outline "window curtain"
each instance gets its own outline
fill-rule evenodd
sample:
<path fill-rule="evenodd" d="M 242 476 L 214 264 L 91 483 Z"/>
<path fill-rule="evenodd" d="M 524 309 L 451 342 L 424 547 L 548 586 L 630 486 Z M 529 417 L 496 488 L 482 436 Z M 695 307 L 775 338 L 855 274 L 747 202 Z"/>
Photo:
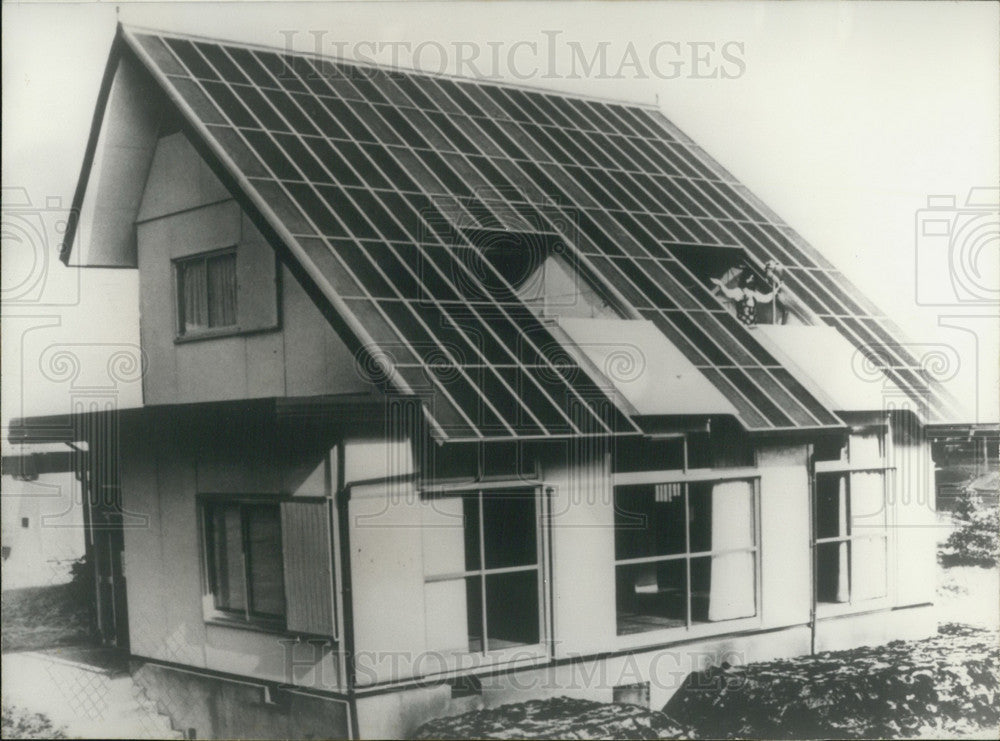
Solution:
<path fill-rule="evenodd" d="M 280 616 L 285 614 L 285 607 L 280 510 L 275 506 L 245 506 L 243 511 L 247 519 L 246 526 L 246 557 L 251 589 L 251 612 L 262 615 L 271 615 Z"/>
<path fill-rule="evenodd" d="M 469 633 L 466 578 L 452 580 L 425 583 L 425 619 L 427 648 L 431 650 L 464 652 L 469 650 Z"/>
<path fill-rule="evenodd" d="M 836 603 L 848 602 L 850 597 L 849 566 L 849 545 L 845 542 L 837 543 L 837 551 L 838 557 Z M 841 535 L 848 535 L 847 522 L 847 477 L 841 474 L 838 478 L 838 521 L 837 532 Z"/>
<path fill-rule="evenodd" d="M 207 276 L 208 284 L 208 306 L 209 326 L 216 327 L 232 326 L 236 324 L 236 260 L 234 254 L 227 254 L 208 260 Z"/>
<path fill-rule="evenodd" d="M 197 260 L 184 263 L 180 271 L 183 297 L 184 315 L 184 330 L 203 329 L 209 327 L 209 315 L 207 299 L 207 270 L 205 262 L 201 260 Z"/>
<path fill-rule="evenodd" d="M 436 497 L 423 501 L 423 526 L 422 530 L 424 571 L 425 577 L 462 572 L 466 570 L 464 501 L 462 497 Z M 469 643 L 467 590 L 465 577 L 451 580 L 426 582 L 424 590 L 425 602 L 425 619 L 427 647 L 432 650 L 450 650 L 467 651 Z"/>
<path fill-rule="evenodd" d="M 884 474 L 880 472 L 853 472 L 851 476 L 851 534 L 855 535 L 884 529 L 886 520 L 884 489 Z"/>
<path fill-rule="evenodd" d="M 216 607 L 221 609 L 242 610 L 246 608 L 246 593 L 244 581 L 244 571 L 242 543 L 242 527 L 239 507 L 235 505 L 221 505 L 211 508 L 211 527 L 214 568 L 214 587 Z"/>
<path fill-rule="evenodd" d="M 883 597 L 886 595 L 886 539 L 881 537 L 861 538 L 853 540 L 852 576 L 853 600 L 855 602 Z"/>
<path fill-rule="evenodd" d="M 881 597 L 886 594 L 886 542 L 884 536 L 886 519 L 885 515 L 884 474 L 880 472 L 851 473 L 851 533 L 854 539 L 852 544 L 851 573 L 852 594 L 853 602 Z"/>
<path fill-rule="evenodd" d="M 755 595 L 754 554 L 750 552 L 736 552 L 712 556 L 708 617 L 709 621 L 720 621 L 755 615 Z M 719 550 L 752 547 L 754 542 L 753 497 L 752 483 L 744 481 L 730 481 L 714 484 L 712 491 L 712 550 Z"/>

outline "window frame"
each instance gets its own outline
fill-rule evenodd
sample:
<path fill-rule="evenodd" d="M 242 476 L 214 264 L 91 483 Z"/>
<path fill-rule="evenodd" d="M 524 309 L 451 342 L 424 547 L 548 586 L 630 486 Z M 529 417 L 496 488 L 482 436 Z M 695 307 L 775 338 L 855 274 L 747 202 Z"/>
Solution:
<path fill-rule="evenodd" d="M 475 657 L 489 664 L 505 661 L 519 661 L 527 659 L 545 659 L 551 656 L 552 604 L 550 597 L 550 566 L 548 562 L 549 542 L 547 528 L 543 526 L 548 520 L 548 496 L 542 483 L 532 483 L 517 479 L 501 480 L 497 479 L 470 484 L 435 486 L 421 490 L 421 503 L 425 504 L 435 498 L 462 498 L 475 494 L 478 505 L 478 518 L 479 568 L 431 575 L 422 573 L 424 589 L 429 584 L 479 577 L 482 616 L 482 647 L 479 651 L 443 649 L 449 669 L 467 665 L 469 657 Z M 534 565 L 492 568 L 486 568 L 483 508 L 484 494 L 502 490 L 529 493 L 533 496 L 535 507 L 535 561 Z M 490 649 L 487 622 L 486 579 L 487 575 L 525 572 L 536 573 L 538 598 L 538 638 L 538 643 Z"/>
<path fill-rule="evenodd" d="M 613 447 L 610 453 L 610 470 L 617 486 L 619 479 L 623 484 L 638 476 L 637 483 L 674 483 L 673 478 L 659 480 L 661 476 L 673 477 L 679 475 L 701 477 L 707 472 L 711 474 L 729 478 L 729 473 L 735 471 L 757 471 L 757 449 L 748 441 L 742 441 L 747 447 L 742 452 L 749 454 L 746 462 L 735 464 L 713 462 L 709 465 L 692 465 L 692 449 L 693 445 L 692 436 L 708 434 L 708 446 L 713 446 L 724 442 L 714 437 L 710 425 L 703 429 L 691 430 L 684 432 L 672 432 L 649 435 L 650 443 L 669 444 L 678 444 L 681 463 L 679 468 L 644 469 L 638 470 L 618 470 L 616 459 L 617 450 Z M 616 440 L 613 445 L 621 444 Z"/>
<path fill-rule="evenodd" d="M 626 647 L 635 647 L 653 643 L 737 631 L 761 625 L 763 617 L 762 593 L 761 542 L 760 471 L 755 465 L 735 468 L 706 468 L 682 470 L 617 473 L 612 474 L 612 506 L 615 507 L 614 498 L 616 489 L 621 486 L 681 484 L 684 492 L 686 521 L 684 552 L 655 556 L 620 559 L 615 555 L 613 562 L 613 580 L 617 596 L 618 567 L 646 563 L 657 563 L 673 560 L 685 560 L 685 626 L 670 626 L 632 633 L 618 633 L 618 602 L 615 596 L 615 637 L 619 644 Z M 748 481 L 751 485 L 753 524 L 753 545 L 749 547 L 713 549 L 706 551 L 690 552 L 690 524 L 689 485 L 695 483 L 723 483 L 728 481 Z M 754 615 L 707 623 L 696 623 L 692 621 L 691 559 L 696 558 L 709 558 L 732 553 L 753 553 Z M 616 526 L 613 549 L 617 547 L 618 530 Z"/>
<path fill-rule="evenodd" d="M 889 494 L 893 486 L 892 478 L 896 468 L 888 463 L 893 460 L 891 427 L 887 423 L 853 429 L 846 434 L 839 460 L 814 460 L 810 450 L 811 471 L 810 480 L 810 544 L 812 563 L 812 581 L 813 605 L 819 618 L 881 609 L 890 604 L 892 596 L 893 512 L 889 505 Z M 853 515 L 851 511 L 851 495 L 852 473 L 882 473 L 883 520 L 876 534 L 866 527 L 859 533 L 854 532 Z M 881 540 L 884 550 L 884 592 L 881 596 L 856 600 L 853 579 L 854 543 L 860 540 Z M 842 603 L 819 601 L 819 546 L 831 543 L 847 543 L 848 600 Z M 845 525 L 847 533 L 843 535 L 818 537 L 817 513 L 818 509 L 819 476 L 840 476 L 845 479 L 844 490 L 846 512 Z M 876 429 L 879 436 L 879 461 L 855 462 L 851 460 L 852 438 Z"/>
<path fill-rule="evenodd" d="M 281 615 L 254 613 L 251 608 L 252 590 L 247 553 L 247 521 L 242 513 L 246 507 L 273 507 L 278 511 L 279 527 L 281 523 L 281 504 L 288 497 L 263 494 L 199 494 L 197 498 L 203 602 L 203 615 L 206 623 L 277 633 L 287 633 L 287 590 L 284 580 L 284 533 L 279 529 L 279 566 L 282 572 L 282 594 L 284 609 Z M 215 576 L 210 519 L 209 514 L 211 507 L 235 506 L 240 508 L 241 554 L 242 574 L 244 582 L 245 606 L 242 611 L 218 607 L 215 586 Z"/>
<path fill-rule="evenodd" d="M 504 488 L 534 488 L 541 484 L 540 456 L 538 450 L 531 444 L 522 439 L 508 442 L 495 443 L 473 442 L 459 444 L 470 448 L 469 452 L 475 454 L 476 458 L 473 472 L 464 472 L 453 470 L 434 471 L 438 463 L 435 457 L 440 454 L 441 448 L 436 446 L 427 449 L 424 460 L 420 463 L 420 485 L 422 494 L 431 494 L 499 487 Z M 491 445 L 515 445 L 517 449 L 518 462 L 524 464 L 524 468 L 516 473 L 491 471 L 488 462 Z"/>
<path fill-rule="evenodd" d="M 173 280 L 175 343 L 181 343 L 242 334 L 239 318 L 239 268 L 238 245 L 234 243 L 223 247 L 172 258 L 171 263 Z M 236 283 L 233 309 L 234 323 L 190 331 L 185 331 L 184 300 L 184 283 L 183 272 L 186 265 L 198 262 L 204 262 L 206 266 L 206 304 L 210 299 L 207 278 L 207 264 L 210 259 L 232 255 Z"/>

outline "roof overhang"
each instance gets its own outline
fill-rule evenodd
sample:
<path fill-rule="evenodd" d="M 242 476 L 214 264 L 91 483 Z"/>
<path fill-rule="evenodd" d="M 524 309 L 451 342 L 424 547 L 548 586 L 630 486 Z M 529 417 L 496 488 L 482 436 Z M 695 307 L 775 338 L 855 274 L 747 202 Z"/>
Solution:
<path fill-rule="evenodd" d="M 80 176 L 75 193 L 60 256 L 61 261 L 68 265 L 76 242 L 81 245 L 76 262 L 85 267 L 135 268 L 137 264 L 135 222 L 155 149 L 160 122 L 166 99 L 159 86 L 146 69 L 124 46 L 120 29 L 113 43 L 99 94 Z"/>

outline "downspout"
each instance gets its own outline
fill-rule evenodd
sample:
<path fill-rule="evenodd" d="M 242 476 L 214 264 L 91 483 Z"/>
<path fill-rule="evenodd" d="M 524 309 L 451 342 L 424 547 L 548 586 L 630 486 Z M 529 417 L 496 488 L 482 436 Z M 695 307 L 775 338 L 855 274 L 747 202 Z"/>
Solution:
<path fill-rule="evenodd" d="M 355 740 L 360 738 L 355 691 L 356 676 L 351 573 L 351 559 L 349 513 L 350 490 L 345 484 L 344 459 L 344 444 L 337 445 L 337 480 L 335 484 L 334 498 L 337 511 L 337 523 L 341 569 L 340 578 L 341 601 L 343 608 L 342 646 L 344 689 L 348 699 L 350 730 L 350 737 Z"/>
<path fill-rule="evenodd" d="M 86 462 L 83 455 L 77 455 L 74 476 L 81 486 L 81 497 L 84 531 L 85 559 L 86 563 L 90 568 L 92 580 L 93 605 L 90 611 L 92 627 L 99 635 L 103 635 L 100 605 L 100 585 L 97 570 L 95 550 L 92 504 L 88 474 L 89 466 Z"/>
<path fill-rule="evenodd" d="M 814 655 L 816 651 L 818 586 L 817 581 L 817 557 L 815 523 L 815 481 L 814 458 L 814 444 L 807 444 L 808 501 L 808 530 L 810 557 L 810 582 L 811 596 L 809 620 L 810 638 L 810 654 Z"/>

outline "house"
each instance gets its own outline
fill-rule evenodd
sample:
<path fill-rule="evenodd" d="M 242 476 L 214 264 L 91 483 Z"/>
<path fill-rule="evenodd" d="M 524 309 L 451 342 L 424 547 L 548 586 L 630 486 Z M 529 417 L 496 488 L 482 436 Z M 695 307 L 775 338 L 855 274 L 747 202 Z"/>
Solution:
<path fill-rule="evenodd" d="M 404 737 L 429 718 L 531 697 L 562 695 L 663 705 L 689 672 L 707 662 L 760 660 L 934 633 L 933 469 L 927 431 L 969 421 L 901 343 L 899 330 L 836 269 L 654 108 L 489 82 L 406 72 L 227 42 L 120 26 L 107 64 L 62 260 L 138 270 L 144 374 L 142 407 L 20 420 L 11 432 L 14 442 L 86 442 L 97 563 L 105 639 L 130 653 L 136 677 L 190 737 Z"/>

